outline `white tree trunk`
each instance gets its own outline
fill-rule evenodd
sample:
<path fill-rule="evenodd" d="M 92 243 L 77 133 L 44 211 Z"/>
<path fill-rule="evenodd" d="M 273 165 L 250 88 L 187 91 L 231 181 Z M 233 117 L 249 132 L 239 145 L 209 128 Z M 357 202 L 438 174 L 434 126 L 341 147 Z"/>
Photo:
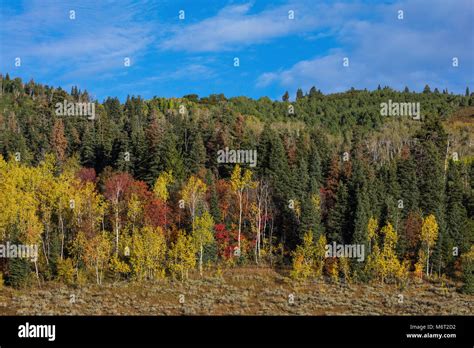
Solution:
<path fill-rule="evenodd" d="M 427 258 L 426 271 L 426 275 L 429 276 L 429 246 L 428 244 L 427 253 Z"/>
<path fill-rule="evenodd" d="M 203 261 L 203 246 L 201 242 L 200 244 L 200 255 L 199 266 L 200 276 L 202 276 L 203 272 L 202 268 L 204 267 L 202 267 Z"/>
<path fill-rule="evenodd" d="M 238 248 L 240 252 L 241 244 L 241 230 L 242 212 L 242 192 L 239 192 L 239 222 L 238 239 Z"/>

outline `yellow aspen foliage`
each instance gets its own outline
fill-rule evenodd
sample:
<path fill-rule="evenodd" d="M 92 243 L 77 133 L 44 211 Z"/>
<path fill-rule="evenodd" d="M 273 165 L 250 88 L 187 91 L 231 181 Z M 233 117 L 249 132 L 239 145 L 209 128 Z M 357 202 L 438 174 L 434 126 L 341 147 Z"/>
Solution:
<path fill-rule="evenodd" d="M 77 220 L 76 226 L 82 231 L 86 231 L 88 235 L 94 235 L 99 232 L 102 220 L 103 220 L 105 212 L 107 208 L 107 204 L 103 196 L 97 192 L 93 183 L 89 182 L 84 185 L 78 186 L 76 183 L 74 190 L 76 191 L 72 193 L 74 200 L 74 209 L 71 209 L 75 221 Z"/>
<path fill-rule="evenodd" d="M 42 176 L 37 168 L 30 168 L 20 164 L 13 160 L 6 162 L 2 158 L 0 162 L 0 235 L 5 239 L 10 239 L 9 228 L 15 225 L 17 233 L 16 238 L 21 242 L 25 244 L 35 244 L 40 243 L 43 226 L 42 221 L 38 218 L 39 204 L 39 200 L 35 193 L 42 180 Z"/>
<path fill-rule="evenodd" d="M 195 244 L 195 248 L 199 251 L 199 271 L 202 276 L 203 251 L 204 246 L 210 244 L 213 240 L 213 234 L 214 222 L 213 218 L 208 211 L 205 211 L 202 216 L 196 217 L 196 227 L 193 233 L 193 240 Z"/>
<path fill-rule="evenodd" d="M 153 187 L 153 193 L 154 193 L 156 197 L 165 202 L 167 202 L 169 195 L 168 186 L 174 183 L 174 180 L 171 169 L 170 171 L 160 173 L 159 177 L 157 178 Z"/>
<path fill-rule="evenodd" d="M 120 232 L 119 245 L 119 252 L 113 254 L 109 261 L 109 270 L 117 276 L 125 276 L 132 271 L 130 263 L 129 264 L 131 253 L 132 237 L 129 235 L 128 230 L 125 229 Z"/>
<path fill-rule="evenodd" d="M 71 244 L 71 248 L 70 250 L 74 264 L 74 267 L 79 268 L 80 264 L 86 261 L 85 256 L 85 251 L 88 241 L 86 237 L 84 232 L 80 231 L 80 233 L 79 231 Z"/>
<path fill-rule="evenodd" d="M 327 242 L 326 236 L 323 234 L 321 234 L 316 244 L 315 253 L 314 258 L 315 256 L 314 274 L 317 278 L 321 277 L 324 265 L 325 259 L 326 249 L 325 249 Z"/>
<path fill-rule="evenodd" d="M 206 184 L 199 178 L 193 175 L 192 175 L 182 190 L 181 193 L 182 198 L 189 207 L 190 212 L 192 220 L 192 229 L 194 232 L 195 224 L 195 217 L 198 206 L 207 190 Z"/>
<path fill-rule="evenodd" d="M 435 216 L 432 214 L 423 219 L 421 234 L 421 238 L 422 246 L 426 251 L 426 275 L 429 276 L 429 260 L 432 249 L 438 237 L 438 225 Z"/>
<path fill-rule="evenodd" d="M 407 283 L 409 276 L 410 260 L 403 260 L 398 269 L 396 275 L 397 280 L 400 285 L 400 286 L 405 287 Z"/>
<path fill-rule="evenodd" d="M 13 222 L 19 208 L 16 204 L 17 196 L 16 189 L 16 185 L 14 181 L 12 162 L 6 162 L 0 154 L 0 239 L 2 240 L 9 239 L 8 228 Z"/>
<path fill-rule="evenodd" d="M 293 209 L 296 216 L 298 220 L 299 221 L 301 217 L 301 202 L 298 200 L 294 200 L 294 207 Z"/>
<path fill-rule="evenodd" d="M 332 281 L 333 282 L 337 284 L 339 281 L 339 264 L 340 258 L 338 261 L 338 258 L 333 258 L 329 270 L 329 274 Z"/>
<path fill-rule="evenodd" d="M 292 271 L 290 272 L 290 276 L 295 279 L 300 280 L 304 280 L 311 276 L 313 272 L 315 249 L 314 251 L 313 239 L 313 235 L 310 231 L 304 234 L 302 245 L 298 245 L 296 249 L 293 253 L 293 260 Z"/>
<path fill-rule="evenodd" d="M 381 255 L 381 259 L 379 260 L 378 265 L 383 268 L 383 272 L 381 272 L 381 281 L 384 282 L 385 278 L 396 279 L 397 273 L 400 267 L 400 262 L 397 257 L 395 248 L 398 240 L 398 236 L 391 223 L 387 223 L 380 232 L 384 240 L 383 247 Z"/>
<path fill-rule="evenodd" d="M 304 280 L 310 277 L 320 277 L 322 274 L 322 270 L 324 265 L 325 255 L 326 237 L 322 234 L 315 245 L 313 241 L 313 233 L 310 231 L 303 236 L 303 244 L 298 246 L 293 253 L 292 270 L 290 273 L 291 277 L 298 280 Z"/>
<path fill-rule="evenodd" d="M 130 257 L 133 272 L 138 280 L 152 280 L 164 278 L 165 274 L 166 241 L 161 228 L 154 228 L 146 226 L 132 236 L 132 245 Z"/>
<path fill-rule="evenodd" d="M 109 259 L 112 249 L 112 244 L 108 236 L 104 233 L 99 233 L 87 242 L 85 246 L 84 255 L 87 267 L 94 270 L 96 275 L 96 281 L 98 285 L 102 285 L 103 275 L 107 268 Z"/>
<path fill-rule="evenodd" d="M 174 278 L 179 278 L 183 280 L 188 278 L 188 271 L 194 268 L 196 263 L 196 257 L 195 259 L 196 251 L 195 244 L 191 236 L 186 235 L 184 231 L 179 231 L 175 242 L 171 246 L 168 253 L 168 267 L 171 274 Z"/>
<path fill-rule="evenodd" d="M 131 225 L 131 227 L 132 235 L 135 231 L 135 227 L 138 221 L 141 221 L 142 213 L 143 211 L 142 204 L 138 197 L 135 193 L 132 193 L 129 202 L 128 200 L 128 205 L 127 216 Z"/>
<path fill-rule="evenodd" d="M 339 270 L 339 271 L 342 275 L 347 283 L 349 283 L 351 279 L 350 268 L 348 258 L 344 257 L 340 257 L 342 258 L 338 258 Z"/>
<path fill-rule="evenodd" d="M 374 244 L 373 242 L 372 250 L 368 257 L 365 269 L 366 274 L 371 278 L 375 278 L 379 280 L 383 283 L 387 280 L 399 280 L 405 277 L 405 272 L 404 267 L 409 267 L 405 264 L 401 264 L 396 253 L 396 248 L 398 240 L 398 235 L 390 222 L 380 230 L 380 236 L 383 241 L 383 245 L 380 249 L 374 237 Z M 368 231 L 372 231 L 372 235 L 376 235 L 376 227 L 377 225 L 376 220 L 370 219 L 373 221 L 369 221 Z"/>
<path fill-rule="evenodd" d="M 383 282 L 387 274 L 387 271 L 383 256 L 378 245 L 374 244 L 372 248 L 372 252 L 368 257 L 365 269 L 366 274 L 371 278 L 379 279 Z"/>
<path fill-rule="evenodd" d="M 246 168 L 242 176 L 240 164 L 237 164 L 234 169 L 231 175 L 231 179 L 230 183 L 231 185 L 231 189 L 238 195 L 239 203 L 239 213 L 238 236 L 238 249 L 241 250 L 241 228 L 242 224 L 243 198 L 243 193 L 245 189 L 255 187 L 256 183 L 252 181 L 252 172 Z"/>
<path fill-rule="evenodd" d="M 316 193 L 315 193 L 311 195 L 311 202 L 316 210 L 319 212 L 321 209 L 321 200 L 320 196 Z"/>
<path fill-rule="evenodd" d="M 130 268 L 129 264 L 120 259 L 120 257 L 115 254 L 113 254 L 109 261 L 109 267 L 110 271 L 117 275 L 125 275 L 131 272 L 131 268 Z"/>
<path fill-rule="evenodd" d="M 369 243 L 369 254 L 371 251 L 372 245 L 372 241 L 377 235 L 378 221 L 372 217 L 369 220 L 367 230 L 367 236 Z"/>
<path fill-rule="evenodd" d="M 414 274 L 421 279 L 422 279 L 423 275 L 423 272 L 426 265 L 426 255 L 425 251 L 421 248 L 419 251 L 418 256 L 418 260 L 415 264 L 414 268 Z"/>
<path fill-rule="evenodd" d="M 292 272 L 291 270 L 290 275 L 293 279 L 302 280 L 307 279 L 311 274 L 311 267 L 306 261 L 304 255 L 300 252 L 296 252 L 293 257 Z"/>
<path fill-rule="evenodd" d="M 73 260 L 71 258 L 67 258 L 65 259 L 58 259 L 57 262 L 57 276 L 58 280 L 70 285 L 73 284 L 75 271 L 73 264 Z"/>

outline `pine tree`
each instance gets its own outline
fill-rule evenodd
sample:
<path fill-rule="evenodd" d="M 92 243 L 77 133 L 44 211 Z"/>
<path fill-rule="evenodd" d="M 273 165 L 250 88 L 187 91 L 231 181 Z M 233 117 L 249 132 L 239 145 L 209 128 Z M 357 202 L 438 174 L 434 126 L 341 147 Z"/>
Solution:
<path fill-rule="evenodd" d="M 199 170 L 205 166 L 206 160 L 206 150 L 201 134 L 197 131 L 192 138 L 187 166 L 187 170 L 192 174 L 196 174 Z"/>
<path fill-rule="evenodd" d="M 16 288 L 22 288 L 28 285 L 30 280 L 31 268 L 31 260 L 24 258 L 10 258 L 8 264 L 8 276 L 6 282 L 9 285 Z M 17 240 L 10 244 L 22 244 Z"/>
<path fill-rule="evenodd" d="M 213 176 L 210 170 L 207 170 L 206 175 L 206 184 L 209 188 L 209 209 L 210 213 L 214 220 L 214 221 L 219 222 L 221 221 L 221 213 L 219 207 L 219 202 L 216 187 L 215 180 L 214 182 Z"/>
<path fill-rule="evenodd" d="M 412 156 L 411 157 L 407 151 L 404 156 L 398 161 L 397 170 L 397 174 L 400 191 L 400 196 L 396 199 L 401 199 L 403 204 L 402 215 L 405 219 L 410 211 L 414 211 L 418 209 L 419 204 L 418 200 L 419 198 L 419 194 L 417 182 L 417 175 L 416 171 L 417 165 L 414 160 Z"/>
<path fill-rule="evenodd" d="M 319 190 L 322 183 L 321 159 L 317 149 L 317 145 L 314 143 L 312 143 L 308 157 L 308 172 L 309 178 L 308 189 L 311 194 L 315 194 L 315 193 L 319 194 Z"/>
<path fill-rule="evenodd" d="M 268 147 L 268 166 L 266 169 L 266 175 L 268 176 L 269 182 L 273 190 L 273 203 L 277 211 L 275 218 L 274 225 L 277 226 L 276 232 L 279 233 L 280 238 L 291 248 L 295 247 L 299 240 L 298 231 L 294 228 L 298 223 L 294 209 L 290 208 L 289 200 L 297 201 L 298 198 L 293 190 L 292 183 L 293 182 L 292 173 L 289 168 L 287 156 L 283 143 L 279 135 L 272 132 Z"/>
<path fill-rule="evenodd" d="M 90 126 L 85 129 L 82 141 L 81 154 L 81 162 L 84 166 L 89 167 L 93 167 L 97 170 L 96 165 L 97 167 L 97 161 L 95 160 L 94 133 L 94 128 Z"/>
<path fill-rule="evenodd" d="M 340 243 L 344 242 L 344 238 L 345 232 L 349 230 L 349 220 L 348 193 L 347 186 L 344 182 L 340 181 L 338 187 L 334 208 L 330 211 L 329 216 L 327 223 L 327 234 L 329 242 L 335 242 Z"/>
<path fill-rule="evenodd" d="M 176 137 L 172 134 L 167 134 L 163 141 L 161 145 L 160 152 L 160 157 L 162 160 L 162 165 L 161 167 L 162 171 L 168 171 L 172 170 L 175 178 L 178 182 L 182 182 L 185 177 L 185 171 L 184 166 L 183 159 L 180 153 L 177 148 L 177 144 Z"/>
<path fill-rule="evenodd" d="M 351 232 L 346 231 L 344 238 L 345 241 L 350 241 L 354 244 L 364 244 L 366 249 L 368 245 L 367 227 L 370 216 L 370 209 L 369 198 L 367 190 L 367 174 L 361 158 L 356 157 L 353 163 L 354 163 L 352 173 L 349 184 L 350 189 L 348 198 L 349 202 L 349 206 L 354 210 L 350 213 L 350 217 L 352 220 L 352 225 Z"/>
<path fill-rule="evenodd" d="M 131 161 L 135 154 L 133 154 L 126 134 L 122 132 L 114 141 L 112 149 L 112 158 L 115 166 L 117 170 L 124 172 L 131 172 L 132 168 L 132 161 Z"/>
<path fill-rule="evenodd" d="M 460 171 L 460 164 L 450 161 L 448 168 L 446 186 L 446 220 L 448 244 L 448 251 L 454 248 L 459 249 L 457 254 L 461 254 L 469 250 L 470 243 L 468 226 L 467 221 L 467 213 L 463 203 L 463 186 Z M 454 254 L 447 252 L 447 262 L 453 262 Z"/>
<path fill-rule="evenodd" d="M 304 231 L 311 231 L 315 239 L 319 238 L 322 232 L 321 222 L 320 205 L 320 200 L 319 195 L 315 194 L 311 195 L 305 195 L 302 201 L 301 208 L 301 216 L 300 221 L 299 236 L 302 241 L 304 234 L 303 230 Z"/>
<path fill-rule="evenodd" d="M 463 278 L 464 284 L 462 288 L 462 291 L 467 294 L 474 294 L 474 247 L 472 244 L 469 251 L 462 256 Z"/>
<path fill-rule="evenodd" d="M 303 92 L 301 88 L 298 88 L 297 91 L 296 96 L 296 100 L 302 99 L 304 96 Z"/>

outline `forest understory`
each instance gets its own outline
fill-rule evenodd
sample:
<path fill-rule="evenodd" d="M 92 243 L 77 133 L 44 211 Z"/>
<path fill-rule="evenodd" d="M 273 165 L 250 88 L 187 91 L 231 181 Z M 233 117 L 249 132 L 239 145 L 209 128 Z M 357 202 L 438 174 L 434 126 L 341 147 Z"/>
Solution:
<path fill-rule="evenodd" d="M 196 273 L 191 274 L 187 282 L 165 280 L 154 282 L 119 282 L 102 285 L 68 286 L 58 282 L 49 282 L 24 289 L 4 288 L 0 295 L 0 315 L 167 315 L 317 315 L 321 316 L 330 315 L 471 315 L 474 311 L 474 303 L 471 296 L 456 291 L 457 284 L 451 281 L 440 280 L 421 281 L 413 278 L 403 290 L 394 284 L 355 284 L 335 283 L 329 279 L 314 281 L 297 282 L 287 276 L 288 270 L 277 270 L 267 267 L 240 267 L 223 270 L 207 269 L 202 278 Z"/>

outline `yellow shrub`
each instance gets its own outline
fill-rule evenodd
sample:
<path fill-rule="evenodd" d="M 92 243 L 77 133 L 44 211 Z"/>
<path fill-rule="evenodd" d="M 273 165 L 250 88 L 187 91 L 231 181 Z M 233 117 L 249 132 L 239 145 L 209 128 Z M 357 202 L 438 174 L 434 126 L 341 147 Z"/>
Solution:
<path fill-rule="evenodd" d="M 350 273 L 350 267 L 349 262 L 347 258 L 346 258 L 343 257 L 338 259 L 340 271 L 344 277 L 344 278 L 347 283 L 350 282 L 351 278 Z"/>
<path fill-rule="evenodd" d="M 293 268 L 291 272 L 290 271 L 290 276 L 294 279 L 300 280 L 304 280 L 310 276 L 312 272 L 312 268 L 310 264 L 305 259 L 305 257 L 301 250 L 297 250 L 294 255 L 293 262 Z"/>
<path fill-rule="evenodd" d="M 339 274 L 338 259 L 336 258 L 334 258 L 330 268 L 330 275 L 331 279 L 334 283 L 338 283 L 339 281 Z"/>
<path fill-rule="evenodd" d="M 65 259 L 58 259 L 57 264 L 57 279 L 67 284 L 72 284 L 74 280 L 74 278 L 75 270 L 73 264 L 72 259 L 69 258 Z"/>

